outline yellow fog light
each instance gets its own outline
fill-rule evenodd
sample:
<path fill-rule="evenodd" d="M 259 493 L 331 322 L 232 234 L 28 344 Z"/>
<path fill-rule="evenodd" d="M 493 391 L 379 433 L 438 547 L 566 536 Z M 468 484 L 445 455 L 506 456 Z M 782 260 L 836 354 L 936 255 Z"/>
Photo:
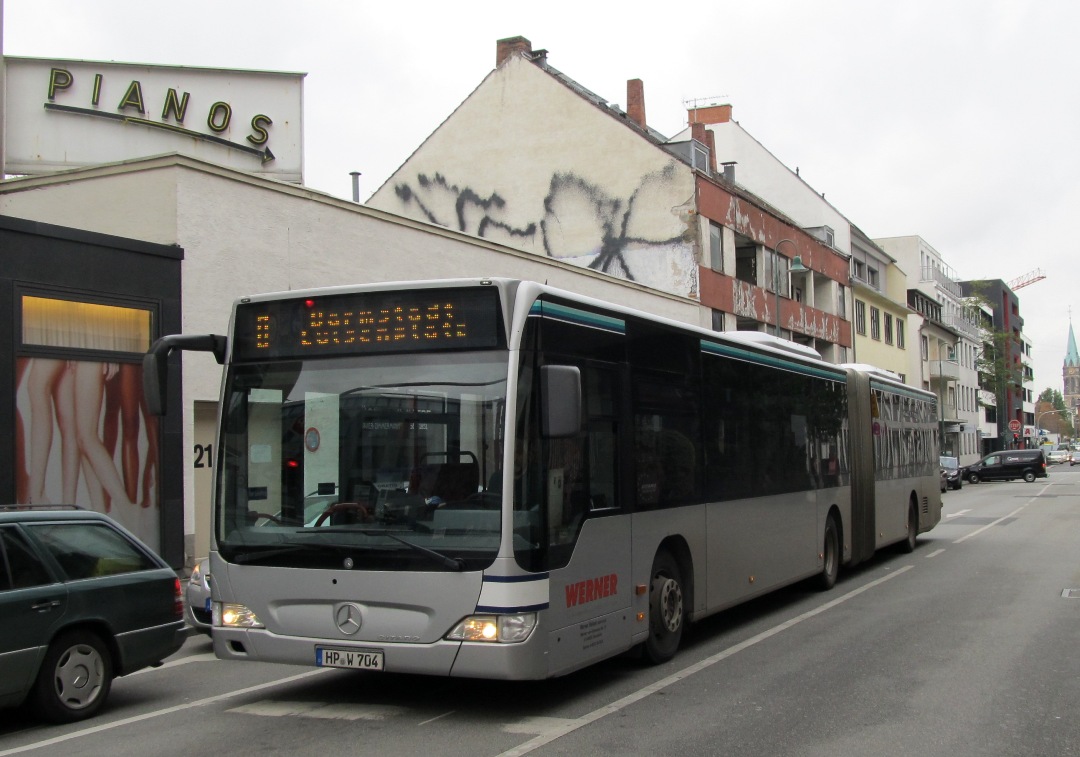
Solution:
<path fill-rule="evenodd" d="M 449 640 L 481 642 L 516 643 L 524 641 L 530 636 L 536 624 L 535 612 L 511 615 L 500 615 L 470 616 L 457 623 L 445 637 Z"/>
<path fill-rule="evenodd" d="M 244 605 L 214 602 L 212 608 L 212 625 L 216 627 L 245 628 L 264 628 L 264 625 L 260 622 L 255 613 Z"/>

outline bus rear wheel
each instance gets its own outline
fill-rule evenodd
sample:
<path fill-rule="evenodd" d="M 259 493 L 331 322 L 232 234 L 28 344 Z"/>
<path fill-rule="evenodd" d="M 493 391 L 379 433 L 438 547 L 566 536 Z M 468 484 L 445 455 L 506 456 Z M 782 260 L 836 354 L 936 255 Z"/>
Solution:
<path fill-rule="evenodd" d="M 823 561 L 822 570 L 818 578 L 818 584 L 823 591 L 827 591 L 833 588 L 838 578 L 840 561 L 840 545 L 839 530 L 835 518 L 830 515 L 827 520 L 825 529 L 822 556 Z"/>
<path fill-rule="evenodd" d="M 663 551 L 656 554 L 651 573 L 649 608 L 649 633 L 644 645 L 645 657 L 654 664 L 666 662 L 673 658 L 680 643 L 686 616 L 681 571 L 677 562 L 668 552 Z"/>

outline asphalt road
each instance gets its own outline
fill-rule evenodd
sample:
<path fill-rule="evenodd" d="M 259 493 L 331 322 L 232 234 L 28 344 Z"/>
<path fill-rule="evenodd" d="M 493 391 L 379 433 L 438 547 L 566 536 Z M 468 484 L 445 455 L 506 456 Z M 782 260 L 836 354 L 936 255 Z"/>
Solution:
<path fill-rule="evenodd" d="M 386 675 L 215 660 L 207 638 L 195 635 L 165 666 L 117 680 L 105 711 L 86 724 L 47 726 L 21 710 L 0 711 L 0 755 L 187 755 L 246 754 L 319 755 L 627 755 L 949 755 L 1055 756 L 1080 754 L 1080 467 L 1054 466 L 1048 479 L 1032 483 L 985 483 L 944 494 L 945 518 L 909 555 L 887 551 L 842 575 L 834 591 L 823 593 L 801 584 L 706 620 L 691 629 L 677 658 L 656 668 L 622 657 L 558 680 L 526 683 L 500 683 Z"/>

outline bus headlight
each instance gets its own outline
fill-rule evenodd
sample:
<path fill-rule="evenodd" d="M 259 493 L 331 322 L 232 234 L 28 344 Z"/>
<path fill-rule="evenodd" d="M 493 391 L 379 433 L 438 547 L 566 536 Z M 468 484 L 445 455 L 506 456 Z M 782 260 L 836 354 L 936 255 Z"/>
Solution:
<path fill-rule="evenodd" d="M 265 628 L 253 611 L 243 605 L 217 602 L 212 604 L 212 626 L 217 627 L 242 628 Z"/>
<path fill-rule="evenodd" d="M 527 640 L 536 626 L 536 613 L 524 613 L 512 615 L 485 615 L 469 616 L 453 627 L 446 637 L 448 640 L 481 642 L 518 643 Z"/>

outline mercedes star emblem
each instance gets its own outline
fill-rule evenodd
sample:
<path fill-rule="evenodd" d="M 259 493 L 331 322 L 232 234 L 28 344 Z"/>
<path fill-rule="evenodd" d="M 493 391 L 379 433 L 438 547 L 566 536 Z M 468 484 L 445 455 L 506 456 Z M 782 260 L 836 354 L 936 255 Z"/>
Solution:
<path fill-rule="evenodd" d="M 339 606 L 335 612 L 335 621 L 338 628 L 344 635 L 355 635 L 359 630 L 362 623 L 362 617 L 360 608 L 356 604 L 347 603 Z"/>

